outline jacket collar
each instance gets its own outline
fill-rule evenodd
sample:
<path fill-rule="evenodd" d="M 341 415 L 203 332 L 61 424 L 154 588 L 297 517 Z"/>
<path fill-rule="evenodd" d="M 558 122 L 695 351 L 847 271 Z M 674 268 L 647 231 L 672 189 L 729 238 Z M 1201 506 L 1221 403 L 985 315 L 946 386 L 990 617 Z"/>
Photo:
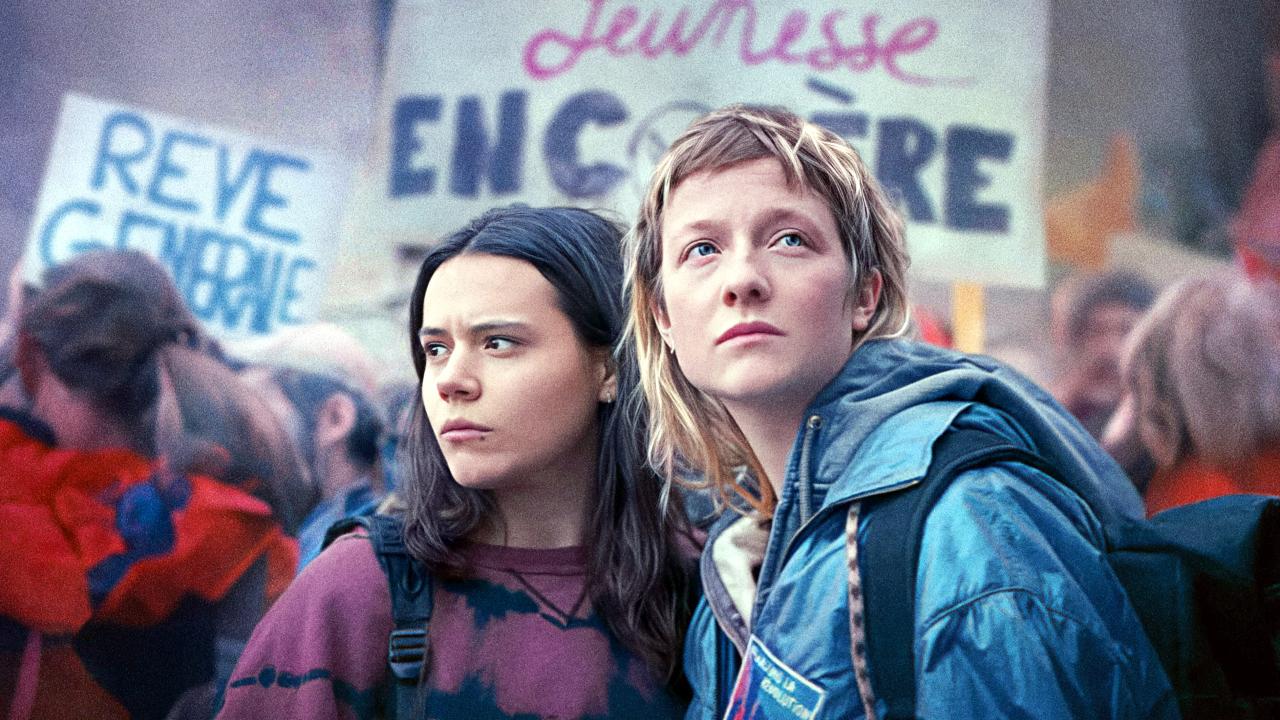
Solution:
<path fill-rule="evenodd" d="M 1001 419 L 989 429 L 1006 435 L 1045 458 L 1051 464 L 1082 476 L 1087 503 L 1100 513 L 1142 517 L 1141 499 L 1117 465 L 1044 390 L 991 358 L 967 355 L 915 342 L 895 339 L 876 339 L 859 346 L 839 374 L 811 402 L 793 445 L 759 578 L 757 610 L 771 591 L 772 580 L 798 530 L 825 507 L 911 485 L 926 474 L 935 442 L 965 409 L 977 405 L 991 409 L 984 416 Z M 728 592 L 717 576 L 709 557 L 704 557 L 703 572 L 709 603 L 736 616 L 727 600 Z M 709 532 L 708 547 L 739 516 L 730 510 Z M 743 617 L 720 618 L 740 631 L 745 624 Z"/>
<path fill-rule="evenodd" d="M 809 405 L 791 451 L 774 524 L 796 510 L 802 493 L 810 500 L 809 516 L 826 505 L 890 490 L 922 478 L 931 459 L 933 441 L 946 431 L 960 412 L 976 403 L 1004 413 L 1019 441 L 1061 467 L 1086 467 L 1098 495 L 1086 500 L 1111 507 L 1123 515 L 1142 517 L 1141 499 L 1116 464 L 1045 390 L 990 357 L 969 355 L 913 341 L 875 338 L 860 345 L 839 373 Z M 808 517 L 796 517 L 792 532 Z"/>

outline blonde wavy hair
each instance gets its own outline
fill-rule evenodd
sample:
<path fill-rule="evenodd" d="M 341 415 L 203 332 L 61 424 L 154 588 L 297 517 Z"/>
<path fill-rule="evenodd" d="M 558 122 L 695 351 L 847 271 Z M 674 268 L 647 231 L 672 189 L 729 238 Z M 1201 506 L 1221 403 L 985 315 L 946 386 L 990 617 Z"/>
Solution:
<path fill-rule="evenodd" d="M 746 439 L 722 403 L 694 387 L 665 348 L 653 312 L 666 307 L 661 280 L 663 211 L 672 191 L 685 179 L 699 172 L 713 172 L 755 159 L 774 158 L 779 162 L 790 186 L 812 190 L 826 202 L 834 217 L 851 270 L 850 298 L 854 296 L 874 270 L 883 278 L 880 300 L 866 331 L 853 338 L 855 346 L 868 338 L 905 335 L 910 322 L 905 278 L 908 265 L 902 218 L 854 149 L 841 137 L 784 109 L 733 104 L 702 117 L 677 138 L 654 169 L 637 222 L 625 240 L 626 286 L 630 296 L 627 338 L 636 352 L 649 411 L 648 459 L 670 480 L 687 481 L 691 470 L 703 473 L 700 487 L 713 487 L 725 503 L 735 507 L 734 498 L 740 498 L 762 515 L 771 516 L 776 500 L 763 470 Z M 738 480 L 744 469 L 758 480 L 749 486 Z"/>

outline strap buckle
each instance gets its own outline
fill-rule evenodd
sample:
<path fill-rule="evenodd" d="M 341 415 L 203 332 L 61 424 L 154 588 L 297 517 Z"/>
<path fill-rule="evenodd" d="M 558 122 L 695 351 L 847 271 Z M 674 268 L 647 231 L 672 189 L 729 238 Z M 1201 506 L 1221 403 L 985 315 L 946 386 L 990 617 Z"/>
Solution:
<path fill-rule="evenodd" d="M 388 653 L 388 663 L 392 672 L 399 680 L 416 682 L 420 674 L 425 655 L 426 639 L 426 630 L 421 628 L 394 629 L 390 634 Z"/>

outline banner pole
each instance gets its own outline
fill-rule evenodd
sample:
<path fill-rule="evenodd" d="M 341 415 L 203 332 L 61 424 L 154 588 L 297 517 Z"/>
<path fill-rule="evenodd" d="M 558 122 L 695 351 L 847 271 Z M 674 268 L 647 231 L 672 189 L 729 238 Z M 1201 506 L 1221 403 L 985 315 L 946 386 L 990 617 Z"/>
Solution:
<path fill-rule="evenodd" d="M 955 348 L 964 352 L 975 353 L 983 352 L 985 341 L 985 310 L 984 287 L 980 283 L 964 282 L 955 282 L 952 286 L 952 321 Z"/>

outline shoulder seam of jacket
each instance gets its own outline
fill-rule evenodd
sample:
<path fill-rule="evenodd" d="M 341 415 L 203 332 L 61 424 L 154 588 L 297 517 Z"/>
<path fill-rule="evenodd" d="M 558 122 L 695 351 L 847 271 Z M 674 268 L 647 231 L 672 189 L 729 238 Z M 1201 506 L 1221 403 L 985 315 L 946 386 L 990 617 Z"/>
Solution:
<path fill-rule="evenodd" d="M 1057 608 L 1049 606 L 1039 592 L 1020 586 L 1006 586 L 986 590 L 972 597 L 955 603 L 941 610 L 932 618 L 921 624 L 919 633 L 921 637 L 930 631 L 933 627 L 959 613 L 973 608 L 981 602 L 996 596 L 1024 594 L 1030 597 L 1040 609 L 1047 613 L 1069 621 L 1103 642 L 1107 648 L 1113 662 L 1125 664 L 1124 653 L 1118 651 L 1115 640 L 1107 634 L 1099 633 L 1093 625 Z M 920 636 L 914 642 L 920 643 Z"/>

